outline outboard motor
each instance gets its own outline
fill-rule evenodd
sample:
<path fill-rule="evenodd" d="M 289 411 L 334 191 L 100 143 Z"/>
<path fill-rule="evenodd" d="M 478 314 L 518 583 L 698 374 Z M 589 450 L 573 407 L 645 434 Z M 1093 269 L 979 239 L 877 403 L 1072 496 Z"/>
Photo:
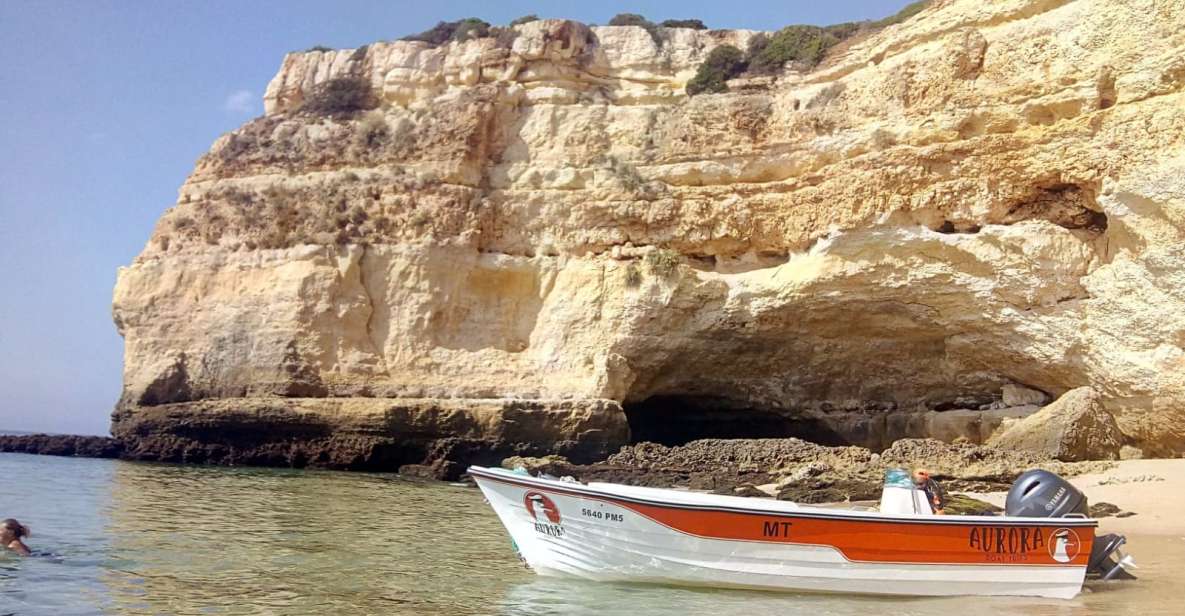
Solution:
<path fill-rule="evenodd" d="M 1027 517 L 1089 517 L 1088 500 L 1084 494 L 1060 476 L 1046 470 L 1031 470 L 1022 474 L 1013 484 L 1006 498 L 1005 515 Z M 1096 536 L 1092 548 L 1087 571 L 1088 575 L 1104 579 L 1136 579 L 1126 568 L 1136 568 L 1130 556 L 1125 556 L 1120 548 L 1127 542 L 1124 536 L 1113 534 Z"/>
<path fill-rule="evenodd" d="M 1083 493 L 1061 477 L 1051 472 L 1043 470 L 1031 470 L 1022 474 L 1013 484 L 1007 496 L 1005 506 L 1005 514 L 1009 516 L 1036 517 L 1065 517 L 1070 516 L 1089 517 L 1088 501 Z"/>
<path fill-rule="evenodd" d="M 1126 554 L 1119 548 L 1126 543 L 1126 537 L 1116 534 L 1107 534 L 1095 537 L 1087 570 L 1089 575 L 1098 577 L 1103 580 L 1116 579 L 1136 579 L 1136 577 L 1127 570 L 1130 568 L 1136 568 L 1131 556 Z"/>

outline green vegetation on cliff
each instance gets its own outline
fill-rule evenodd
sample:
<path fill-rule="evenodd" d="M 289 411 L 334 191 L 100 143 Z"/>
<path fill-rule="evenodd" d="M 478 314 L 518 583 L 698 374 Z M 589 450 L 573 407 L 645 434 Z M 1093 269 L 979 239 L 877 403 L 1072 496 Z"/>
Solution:
<path fill-rule="evenodd" d="M 686 92 L 690 95 L 702 93 L 715 93 L 727 91 L 726 80 L 738 75 L 744 71 L 746 66 L 745 55 L 736 47 L 729 45 L 723 45 L 712 50 L 698 69 L 696 75 L 687 83 Z"/>
<path fill-rule="evenodd" d="M 373 109 L 378 105 L 378 101 L 372 90 L 370 82 L 362 77 L 352 76 L 347 76 L 331 79 L 316 87 L 301 107 L 302 111 L 322 115 L 349 114 L 368 109 Z"/>
<path fill-rule="evenodd" d="M 816 66 L 825 56 L 828 50 L 843 39 L 828 27 L 801 25 L 791 25 L 780 30 L 757 46 L 751 46 L 748 61 L 748 70 L 758 74 L 777 74 L 788 62 L 799 62 L 811 67 Z M 850 36 L 853 30 L 845 35 Z"/>
<path fill-rule="evenodd" d="M 647 253 L 644 259 L 649 271 L 660 278 L 667 279 L 671 278 L 678 270 L 681 261 L 678 253 L 673 250 L 664 248 Z"/>
<path fill-rule="evenodd" d="M 455 41 L 459 42 L 489 36 L 491 27 L 489 23 L 477 18 L 471 17 L 451 22 L 440 21 L 433 28 L 416 34 L 405 36 L 400 40 L 409 41 L 420 41 L 436 46 Z"/>
<path fill-rule="evenodd" d="M 616 15 L 609 21 L 608 25 L 613 26 L 639 26 L 646 30 L 656 45 L 661 47 L 663 43 L 662 34 L 660 30 L 660 26 L 650 21 L 641 15 L 629 13 L 622 13 Z"/>
<path fill-rule="evenodd" d="M 903 22 L 919 13 L 923 10 L 930 4 L 931 0 L 918 0 L 911 3 L 893 15 L 873 23 L 874 28 L 885 27 Z"/>
<path fill-rule="evenodd" d="M 707 27 L 704 22 L 698 19 L 669 19 L 661 22 L 660 26 L 667 28 L 686 28 L 698 30 L 705 30 Z"/>
<path fill-rule="evenodd" d="M 510 22 L 509 26 L 513 27 L 519 25 L 536 21 L 539 21 L 539 17 L 534 14 L 530 14 L 515 19 Z"/>
<path fill-rule="evenodd" d="M 929 5 L 930 0 L 920 0 L 908 5 L 896 14 L 878 21 L 848 22 L 826 26 L 804 25 L 789 25 L 770 35 L 760 34 L 752 38 L 743 57 L 737 48 L 727 45 L 713 50 L 701 65 L 696 75 L 686 86 L 687 95 L 727 92 L 726 80 L 746 73 L 756 75 L 778 75 L 788 63 L 810 70 L 821 63 L 831 49 L 841 42 L 856 35 L 900 23 L 917 14 Z"/>

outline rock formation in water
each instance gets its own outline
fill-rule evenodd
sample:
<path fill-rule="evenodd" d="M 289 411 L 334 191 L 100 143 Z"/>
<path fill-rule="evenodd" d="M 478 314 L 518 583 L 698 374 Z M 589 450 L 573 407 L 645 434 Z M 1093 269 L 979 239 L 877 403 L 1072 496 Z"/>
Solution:
<path fill-rule="evenodd" d="M 733 79 L 724 93 L 688 96 L 684 88 L 708 53 L 726 43 L 745 50 L 758 32 L 584 25 L 562 20 L 534 21 L 461 43 L 380 42 L 354 50 L 291 53 L 267 88 L 265 115 L 220 138 L 199 162 L 136 261 L 118 273 L 113 317 L 126 342 L 124 388 L 111 428 L 133 456 L 159 459 L 383 467 L 454 462 L 559 452 L 577 461 L 599 458 L 636 436 L 799 436 L 883 447 L 894 438 L 948 434 L 982 442 L 1005 417 L 1026 414 L 1071 389 L 1090 385 L 1130 446 L 1152 456 L 1185 450 L 1185 3 L 1148 0 L 938 0 L 911 20 L 849 38 L 816 67 L 790 64 L 774 75 Z"/>
<path fill-rule="evenodd" d="M 74 457 L 101 458 L 119 458 L 123 453 L 122 443 L 110 437 L 102 436 L 40 434 L 0 434 L 0 452 L 5 452 Z"/>

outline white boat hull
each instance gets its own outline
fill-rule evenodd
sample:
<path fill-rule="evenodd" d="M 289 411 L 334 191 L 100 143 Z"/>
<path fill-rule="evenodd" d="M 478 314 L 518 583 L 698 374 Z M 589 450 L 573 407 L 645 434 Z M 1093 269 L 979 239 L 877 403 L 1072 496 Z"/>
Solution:
<path fill-rule="evenodd" d="M 798 506 L 792 503 L 620 486 L 553 481 L 475 467 L 470 472 L 511 535 L 526 563 L 540 575 L 572 576 L 592 580 L 818 592 L 927 596 L 964 595 L 1018 595 L 1069 598 L 1081 591 L 1095 523 L 1091 520 L 905 515 L 889 515 Z"/>

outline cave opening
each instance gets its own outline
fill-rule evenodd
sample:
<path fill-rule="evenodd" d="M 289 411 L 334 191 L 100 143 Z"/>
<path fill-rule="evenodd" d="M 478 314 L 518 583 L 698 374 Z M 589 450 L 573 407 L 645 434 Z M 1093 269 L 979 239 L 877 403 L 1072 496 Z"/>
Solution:
<path fill-rule="evenodd" d="M 631 435 L 631 443 L 652 442 L 668 446 L 677 446 L 701 439 L 798 438 L 824 445 L 847 445 L 849 440 L 812 419 L 788 410 L 759 408 L 752 405 L 731 400 L 700 396 L 658 395 L 623 405 Z"/>

